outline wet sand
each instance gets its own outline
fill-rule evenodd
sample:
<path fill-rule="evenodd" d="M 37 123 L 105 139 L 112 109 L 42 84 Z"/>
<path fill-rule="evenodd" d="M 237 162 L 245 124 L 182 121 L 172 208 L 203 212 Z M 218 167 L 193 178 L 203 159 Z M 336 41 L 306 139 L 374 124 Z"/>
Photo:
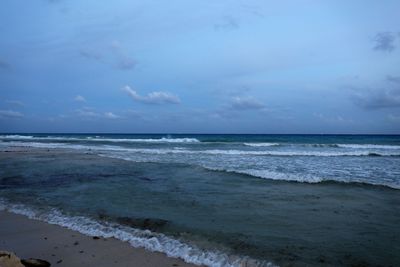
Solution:
<path fill-rule="evenodd" d="M 170 258 L 161 253 L 148 251 L 140 248 L 134 248 L 127 243 L 111 238 L 95 238 L 83 235 L 77 232 L 55 225 L 48 224 L 44 222 L 33 220 L 21 215 L 18 215 L 4 211 L 0 211 L 0 250 L 4 250 L 14 252 L 20 259 L 37 258 L 45 260 L 51 263 L 51 266 L 67 267 L 82 266 L 95 266 L 99 267 L 116 266 L 144 267 L 149 266 L 176 266 L 183 267 L 196 266 L 191 264 L 186 263 L 179 259 Z"/>

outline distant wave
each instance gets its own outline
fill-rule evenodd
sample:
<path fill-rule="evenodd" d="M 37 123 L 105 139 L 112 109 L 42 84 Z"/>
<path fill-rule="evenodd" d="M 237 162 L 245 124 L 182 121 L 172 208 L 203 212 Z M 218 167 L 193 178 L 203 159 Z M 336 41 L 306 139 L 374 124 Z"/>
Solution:
<path fill-rule="evenodd" d="M 311 144 L 303 143 L 244 143 L 245 146 L 258 147 L 284 146 L 291 146 L 296 147 L 294 146 L 306 147 L 335 148 L 361 149 L 395 149 L 400 150 L 400 145 L 390 145 L 368 144 L 323 144 L 325 143 L 319 144 L 315 144 L 309 143 Z"/>
<path fill-rule="evenodd" d="M 264 147 L 277 146 L 281 145 L 278 143 L 244 143 L 245 146 L 258 147 Z"/>
<path fill-rule="evenodd" d="M 232 267 L 247 266 L 251 264 L 258 266 L 272 267 L 276 265 L 269 262 L 260 262 L 248 257 L 241 257 L 232 255 L 228 255 L 219 251 L 203 250 L 193 245 L 190 245 L 169 237 L 163 234 L 124 226 L 119 224 L 91 219 L 83 216 L 68 216 L 53 208 L 50 212 L 40 212 L 21 204 L 13 204 L 5 200 L 0 198 L 0 211 L 5 210 L 17 214 L 24 215 L 31 219 L 34 219 L 62 226 L 89 236 L 100 236 L 106 238 L 115 238 L 127 242 L 134 247 L 141 247 L 151 251 L 155 251 L 164 253 L 170 257 L 183 259 L 185 262 L 213 267 Z"/>
<path fill-rule="evenodd" d="M 4 139 L 19 140 L 46 140 L 53 141 L 51 140 L 60 141 L 80 141 L 115 142 L 126 142 L 141 143 L 139 142 L 148 143 L 196 143 L 201 142 L 197 139 L 193 138 L 149 138 L 145 139 L 125 138 L 112 138 L 92 137 L 90 136 L 82 138 L 72 137 L 40 137 L 20 135 L 4 135 L 0 137 L 0 138 Z"/>
<path fill-rule="evenodd" d="M 84 149 L 88 149 L 98 151 L 114 151 L 149 154 L 197 154 L 220 155 L 229 155 L 272 156 L 283 156 L 288 157 L 295 156 L 318 157 L 332 157 L 355 156 L 359 157 L 364 156 L 381 156 L 400 157 L 400 152 L 367 150 L 349 151 L 265 151 L 243 150 L 237 150 L 229 149 L 225 150 L 219 149 L 192 150 L 181 148 L 177 149 L 161 148 L 126 148 L 119 146 L 114 146 L 106 145 L 96 146 L 75 144 L 53 143 L 23 142 L 15 142 L 10 145 L 31 147 L 46 148 Z"/>
<path fill-rule="evenodd" d="M 323 144 L 287 144 L 285 145 L 292 146 L 302 146 L 306 147 L 327 148 L 338 148 L 357 149 L 400 149 L 400 145 L 388 145 L 368 144 L 325 144 L 321 143 Z"/>
<path fill-rule="evenodd" d="M 94 141 L 121 142 L 133 142 L 138 143 L 142 142 L 147 143 L 197 143 L 201 142 L 197 139 L 193 138 L 169 138 L 149 139 L 122 139 L 104 138 L 90 138 L 86 140 Z"/>
<path fill-rule="evenodd" d="M 343 148 L 360 149 L 400 149 L 400 145 L 386 145 L 368 144 L 339 144 L 336 146 Z"/>

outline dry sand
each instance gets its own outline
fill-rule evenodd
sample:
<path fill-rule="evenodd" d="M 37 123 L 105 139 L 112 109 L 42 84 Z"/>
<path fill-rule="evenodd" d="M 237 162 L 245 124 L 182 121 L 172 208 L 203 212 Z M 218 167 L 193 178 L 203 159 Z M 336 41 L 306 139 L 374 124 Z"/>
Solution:
<path fill-rule="evenodd" d="M 139 267 L 154 266 L 177 266 L 182 267 L 196 266 L 186 263 L 179 259 L 169 258 L 164 254 L 156 252 L 152 252 L 139 248 L 134 248 L 127 243 L 111 238 L 106 239 L 104 238 L 96 239 L 62 227 L 35 220 L 30 219 L 24 216 L 2 211 L 0 211 L 0 250 L 10 251 L 15 253 L 19 258 L 37 258 L 45 260 L 51 263 L 51 266 L 67 267 L 88 266 L 104 267 L 117 266 L 135 266 Z"/>

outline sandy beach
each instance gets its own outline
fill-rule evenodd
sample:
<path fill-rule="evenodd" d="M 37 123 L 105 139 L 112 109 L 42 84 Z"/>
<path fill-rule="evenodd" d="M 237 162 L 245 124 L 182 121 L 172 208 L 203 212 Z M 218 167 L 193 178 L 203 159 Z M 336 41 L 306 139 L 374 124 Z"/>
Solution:
<path fill-rule="evenodd" d="M 14 252 L 20 259 L 37 258 L 45 260 L 51 263 L 51 266 L 64 266 L 68 267 L 81 266 L 96 266 L 100 267 L 113 266 L 136 266 L 140 267 L 151 266 L 177 266 L 182 267 L 196 266 L 191 264 L 186 263 L 179 259 L 170 258 L 161 253 L 148 251 L 140 248 L 134 248 L 127 243 L 111 238 L 95 238 L 83 235 L 77 232 L 55 225 L 48 224 L 37 220 L 33 220 L 21 215 L 14 214 L 4 211 L 0 211 L 0 250 L 4 250 Z"/>

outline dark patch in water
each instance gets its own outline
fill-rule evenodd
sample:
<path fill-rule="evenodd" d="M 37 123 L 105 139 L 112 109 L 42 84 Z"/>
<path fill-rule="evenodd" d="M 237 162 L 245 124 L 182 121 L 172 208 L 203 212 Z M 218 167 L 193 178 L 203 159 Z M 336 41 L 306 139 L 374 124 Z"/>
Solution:
<path fill-rule="evenodd" d="M 10 188 L 24 184 L 24 180 L 23 176 L 17 175 L 16 176 L 12 176 L 0 178 L 0 188 Z"/>
<path fill-rule="evenodd" d="M 141 180 L 148 181 L 150 182 L 154 180 L 154 179 L 149 178 L 149 177 L 140 176 L 136 177 Z"/>
<path fill-rule="evenodd" d="M 370 152 L 368 155 L 369 156 L 376 157 L 378 157 L 383 156 L 381 154 L 377 153 Z"/>
<path fill-rule="evenodd" d="M 127 225 L 134 228 L 147 229 L 154 231 L 160 230 L 161 229 L 165 227 L 169 222 L 169 221 L 161 219 L 153 218 L 141 218 L 121 217 L 117 217 L 116 220 L 119 224 Z"/>
<path fill-rule="evenodd" d="M 98 216 L 101 220 L 110 221 L 114 221 L 122 225 L 125 225 L 130 227 L 154 231 L 159 231 L 166 227 L 166 226 L 171 223 L 167 220 L 156 218 L 145 218 L 123 217 L 114 217 L 103 213 L 99 213 Z"/>

